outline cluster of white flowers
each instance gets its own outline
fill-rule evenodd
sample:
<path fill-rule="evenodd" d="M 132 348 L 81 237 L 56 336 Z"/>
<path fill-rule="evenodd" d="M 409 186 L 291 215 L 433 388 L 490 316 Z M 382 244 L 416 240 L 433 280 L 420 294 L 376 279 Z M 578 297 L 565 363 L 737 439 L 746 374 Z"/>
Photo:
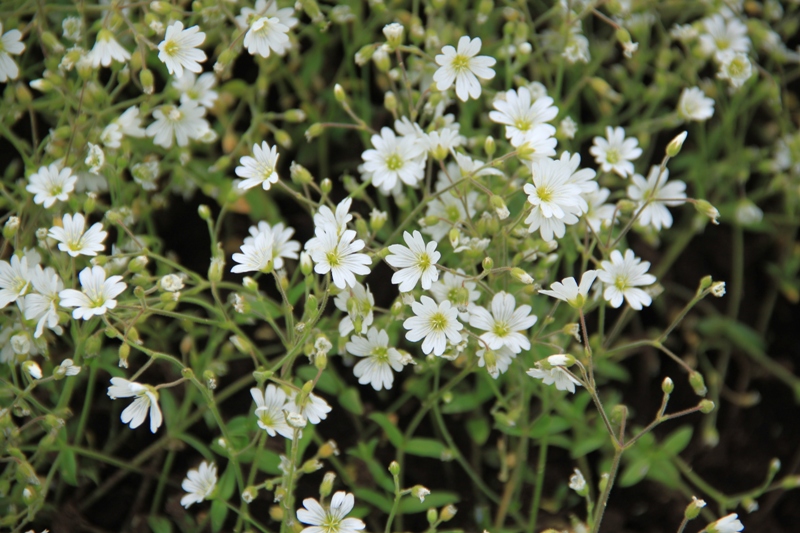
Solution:
<path fill-rule="evenodd" d="M 325 400 L 314 394 L 303 392 L 299 393 L 293 389 L 287 394 L 283 389 L 272 384 L 268 384 L 263 391 L 257 387 L 249 390 L 256 405 L 255 414 L 258 426 L 272 436 L 280 435 L 290 440 L 294 438 L 295 430 L 301 429 L 308 423 L 317 424 L 326 418 L 331 409 Z"/>

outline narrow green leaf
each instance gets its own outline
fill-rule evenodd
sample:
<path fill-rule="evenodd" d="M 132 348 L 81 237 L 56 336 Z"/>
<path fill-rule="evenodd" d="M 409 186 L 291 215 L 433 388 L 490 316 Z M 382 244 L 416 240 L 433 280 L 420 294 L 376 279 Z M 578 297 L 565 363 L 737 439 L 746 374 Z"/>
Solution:
<path fill-rule="evenodd" d="M 491 428 L 488 421 L 483 417 L 475 417 L 467 420 L 466 425 L 467 430 L 474 443 L 480 446 L 484 445 L 490 436 Z"/>
<path fill-rule="evenodd" d="M 663 442 L 661 446 L 661 450 L 670 456 L 674 456 L 678 454 L 686 448 L 691 440 L 693 432 L 693 428 L 690 426 L 683 426 L 670 434 Z"/>
<path fill-rule="evenodd" d="M 359 393 L 357 389 L 353 387 L 349 387 L 342 392 L 338 397 L 339 402 L 342 407 L 359 416 L 363 415 L 364 411 L 363 405 L 361 401 Z"/>
<path fill-rule="evenodd" d="M 625 468 L 618 481 L 619 486 L 624 487 L 632 486 L 640 482 L 647 474 L 650 468 L 650 459 L 645 457 L 640 457 L 630 462 Z"/>
<path fill-rule="evenodd" d="M 77 475 L 77 462 L 75 454 L 73 451 L 67 448 L 62 448 L 60 463 L 62 479 L 67 483 L 73 486 L 78 486 Z"/>
<path fill-rule="evenodd" d="M 148 523 L 153 533 L 172 533 L 172 524 L 169 519 L 163 516 L 155 515 L 151 515 L 148 519 Z"/>
<path fill-rule="evenodd" d="M 405 452 L 410 455 L 414 455 L 419 456 L 440 459 L 447 453 L 451 453 L 444 444 L 436 440 L 428 438 L 412 438 L 405 444 Z"/>
<path fill-rule="evenodd" d="M 399 448 L 403 445 L 404 438 L 401 432 L 396 425 L 394 425 L 386 415 L 382 413 L 373 413 L 368 417 L 381 427 L 389 440 L 395 448 Z"/>
<path fill-rule="evenodd" d="M 213 500 L 210 509 L 211 526 L 214 533 L 221 531 L 228 513 L 228 508 L 223 500 Z"/>
<path fill-rule="evenodd" d="M 376 491 L 368 488 L 358 487 L 353 490 L 355 496 L 357 501 L 361 500 L 372 505 L 385 513 L 390 513 L 393 501 Z"/>

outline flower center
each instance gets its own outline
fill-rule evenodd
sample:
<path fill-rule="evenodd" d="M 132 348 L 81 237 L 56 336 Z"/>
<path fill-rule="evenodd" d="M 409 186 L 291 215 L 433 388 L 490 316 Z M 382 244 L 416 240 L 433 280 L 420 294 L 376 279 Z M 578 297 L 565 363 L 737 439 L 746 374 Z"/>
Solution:
<path fill-rule="evenodd" d="M 443 331 L 447 327 L 449 322 L 447 316 L 440 312 L 437 312 L 430 316 L 430 322 L 431 328 L 435 331 Z"/>
<path fill-rule="evenodd" d="M 263 180 L 268 180 L 274 172 L 274 167 L 266 163 L 259 163 L 259 173 Z"/>
<path fill-rule="evenodd" d="M 325 533 L 338 533 L 340 529 L 340 525 L 342 521 L 340 518 L 334 516 L 328 511 L 325 518 L 322 522 L 319 527 L 321 527 Z"/>
<path fill-rule="evenodd" d="M 619 153 L 617 149 L 613 148 L 606 151 L 606 158 L 607 162 L 613 165 L 619 162 L 621 158 Z"/>
<path fill-rule="evenodd" d="M 432 264 L 430 256 L 426 253 L 423 253 L 418 256 L 418 260 L 417 265 L 419 269 L 424 270 L 428 269 Z"/>
<path fill-rule="evenodd" d="M 454 58 L 452 62 L 452 67 L 457 73 L 465 70 L 469 70 L 469 57 L 465 56 L 466 55 L 457 54 Z"/>
<path fill-rule="evenodd" d="M 166 55 L 171 56 L 175 56 L 180 51 L 180 47 L 176 41 L 170 39 L 165 45 L 163 50 Z"/>
<path fill-rule="evenodd" d="M 386 165 L 388 169 L 392 171 L 396 171 L 402 168 L 404 163 L 402 158 L 397 154 L 393 152 L 386 160 Z"/>
<path fill-rule="evenodd" d="M 539 186 L 536 190 L 537 195 L 542 203 L 551 202 L 553 198 L 553 191 L 548 188 L 549 187 L 543 186 Z"/>
<path fill-rule="evenodd" d="M 715 43 L 718 49 L 718 50 L 722 51 L 728 49 L 730 45 L 730 43 L 728 39 L 724 37 L 720 37 L 716 39 L 715 38 Z"/>
<path fill-rule="evenodd" d="M 526 118 L 517 118 L 514 122 L 514 126 L 521 131 L 525 131 L 529 130 L 532 124 L 531 121 Z"/>
<path fill-rule="evenodd" d="M 458 207 L 455 205 L 450 205 L 446 207 L 446 215 L 449 220 L 453 222 L 459 221 L 461 217 Z"/>
<path fill-rule="evenodd" d="M 496 336 L 501 337 L 505 337 L 510 333 L 510 329 L 508 325 L 504 322 L 500 321 L 496 321 L 493 326 L 492 331 Z"/>
<path fill-rule="evenodd" d="M 326 259 L 329 264 L 332 268 L 337 267 L 341 264 L 341 259 L 339 255 L 338 250 L 334 250 L 326 253 Z"/>
<path fill-rule="evenodd" d="M 372 351 L 371 356 L 381 363 L 388 363 L 389 359 L 388 354 L 388 347 L 375 347 Z"/>
<path fill-rule="evenodd" d="M 737 77 L 742 76 L 745 70 L 745 63 L 740 58 L 736 58 L 729 63 L 728 67 L 728 71 L 731 77 Z"/>
<path fill-rule="evenodd" d="M 628 284 L 627 279 L 625 276 L 618 276 L 615 278 L 614 285 L 615 287 L 622 292 L 623 292 L 628 288 Z"/>

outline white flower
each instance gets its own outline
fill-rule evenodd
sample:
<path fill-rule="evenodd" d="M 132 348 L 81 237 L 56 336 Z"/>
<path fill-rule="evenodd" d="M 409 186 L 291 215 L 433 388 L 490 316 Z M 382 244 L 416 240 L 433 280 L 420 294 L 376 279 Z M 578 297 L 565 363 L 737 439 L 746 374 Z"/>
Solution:
<path fill-rule="evenodd" d="M 162 276 L 159 282 L 159 285 L 161 289 L 167 292 L 176 292 L 182 290 L 184 287 L 184 282 L 181 276 L 174 274 L 169 274 Z"/>
<path fill-rule="evenodd" d="M 42 335 L 45 326 L 59 334 L 63 333 L 62 329 L 58 324 L 59 320 L 57 309 L 58 294 L 63 288 L 63 282 L 52 267 L 43 268 L 37 264 L 30 272 L 30 280 L 36 292 L 28 294 L 24 297 L 24 315 L 27 320 L 37 320 L 37 326 L 33 337 L 38 338 Z"/>
<path fill-rule="evenodd" d="M 308 498 L 303 500 L 303 508 L 298 510 L 296 514 L 299 521 L 310 526 L 303 529 L 300 533 L 355 533 L 366 528 L 364 522 L 356 518 L 345 518 L 351 512 L 354 506 L 354 494 L 337 491 L 332 497 L 330 505 L 326 510 L 316 499 Z"/>
<path fill-rule="evenodd" d="M 169 73 L 179 77 L 183 74 L 183 68 L 195 73 L 201 72 L 202 68 L 199 63 L 204 62 L 207 58 L 204 51 L 196 48 L 205 41 L 205 33 L 199 31 L 198 25 L 185 29 L 183 23 L 179 21 L 175 21 L 167 27 L 164 40 L 158 46 L 159 52 L 158 57 L 167 66 Z"/>
<path fill-rule="evenodd" d="M 100 222 L 95 223 L 84 233 L 86 220 L 80 212 L 73 215 L 65 214 L 62 220 L 63 227 L 55 226 L 49 230 L 48 236 L 59 242 L 58 248 L 73 257 L 80 255 L 94 256 L 105 249 L 103 242 L 107 235 Z"/>
<path fill-rule="evenodd" d="M 336 206 L 335 212 L 325 205 L 321 206 L 319 210 L 313 217 L 315 228 L 319 228 L 323 227 L 329 230 L 333 230 L 337 235 L 341 235 L 347 228 L 347 223 L 354 217 L 349 212 L 352 202 L 352 198 L 347 197 Z"/>
<path fill-rule="evenodd" d="M 400 292 L 407 292 L 412 291 L 420 279 L 422 289 L 427 290 L 431 288 L 431 284 L 438 280 L 438 271 L 435 265 L 442 255 L 436 251 L 437 244 L 433 240 L 426 245 L 419 231 L 414 230 L 413 235 L 404 231 L 404 240 L 408 246 L 396 245 L 389 246 L 390 255 L 385 258 L 388 264 L 399 269 L 392 275 L 392 284 L 399 284 Z"/>
<path fill-rule="evenodd" d="M 715 14 L 702 20 L 702 22 L 705 32 L 699 36 L 701 52 L 706 56 L 714 55 L 718 61 L 721 53 L 728 51 L 747 53 L 750 47 L 750 40 L 747 36 L 747 26 L 736 18 L 731 18 L 725 19 L 721 14 Z"/>
<path fill-rule="evenodd" d="M 573 139 L 577 133 L 578 127 L 577 123 L 571 117 L 567 116 L 559 123 L 559 134 L 568 139 Z"/>
<path fill-rule="evenodd" d="M 732 513 L 706 526 L 705 531 L 708 533 L 737 533 L 743 530 L 744 528 L 743 524 L 738 519 L 738 514 Z"/>
<path fill-rule="evenodd" d="M 610 226 L 612 221 L 616 222 L 615 215 L 616 209 L 614 205 L 605 203 L 610 194 L 610 190 L 606 188 L 601 188 L 588 193 L 582 193 L 582 197 L 587 201 L 588 209 L 584 216 L 585 221 L 592 229 L 595 233 L 599 233 L 602 229 Z"/>
<path fill-rule="evenodd" d="M 105 271 L 101 266 L 86 267 L 80 272 L 79 277 L 81 284 L 82 292 L 72 289 L 63 289 L 59 294 L 61 307 L 75 307 L 72 318 L 88 320 L 93 317 L 105 314 L 108 309 L 114 309 L 117 304 L 115 298 L 124 291 L 127 286 L 122 280 L 121 276 L 112 276 L 107 279 Z"/>
<path fill-rule="evenodd" d="M 250 242 L 246 243 L 241 246 L 241 253 L 233 253 L 232 260 L 240 264 L 234 266 L 230 271 L 234 273 L 251 272 L 251 271 L 264 272 L 273 266 L 273 238 L 271 230 L 259 232 Z"/>
<path fill-rule="evenodd" d="M 27 292 L 32 275 L 32 271 L 29 269 L 27 257 L 21 257 L 15 254 L 11 258 L 10 263 L 4 260 L 0 261 L 0 309 L 4 308 L 10 303 L 14 302 Z"/>
<path fill-rule="evenodd" d="M 520 144 L 516 146 L 520 151 L 519 158 L 529 161 L 537 161 L 544 158 L 550 158 L 555 156 L 556 152 L 557 139 L 553 136 L 555 132 L 554 128 L 548 124 L 541 124 L 535 126 L 523 135 Z"/>
<path fill-rule="evenodd" d="M 505 345 L 496 350 L 488 350 L 481 344 L 477 352 L 478 360 L 478 364 L 480 368 L 486 367 L 488 372 L 493 379 L 497 379 L 501 373 L 505 373 L 517 354 Z"/>
<path fill-rule="evenodd" d="M 37 380 L 42 378 L 42 371 L 40 366 L 36 362 L 28 360 L 23 363 L 23 369 L 32 379 Z M 12 344 L 15 340 L 21 336 L 16 336 L 12 338 Z M 19 353 L 26 354 L 28 350 L 16 352 Z"/>
<path fill-rule="evenodd" d="M 536 368 L 532 368 L 527 371 L 528 376 L 538 379 L 542 379 L 545 385 L 550 385 L 554 384 L 558 390 L 568 391 L 572 393 L 576 392 L 575 385 L 581 386 L 580 382 L 561 366 L 557 366 L 550 362 L 548 357 L 548 366 L 552 365 L 551 368 L 543 368 L 541 362 L 536 362 Z"/>
<path fill-rule="evenodd" d="M 755 203 L 746 198 L 742 198 L 737 203 L 735 209 L 735 218 L 737 222 L 743 225 L 750 225 L 759 223 L 763 219 L 764 213 Z"/>
<path fill-rule="evenodd" d="M 578 216 L 584 212 L 588 207 L 580 195 L 581 191 L 579 186 L 569 181 L 572 175 L 570 164 L 560 160 L 543 159 L 533 162 L 531 167 L 533 182 L 525 185 L 523 189 L 528 196 L 528 201 L 533 207 L 525 222 L 529 225 L 528 232 L 539 230 L 543 240 L 552 241 L 554 236 L 561 238 L 565 233 L 565 224 L 575 224 L 578 220 Z"/>
<path fill-rule="evenodd" d="M 536 99 L 532 97 L 530 90 L 526 87 L 521 87 L 517 91 L 511 90 L 504 93 L 504 98 L 497 97 L 492 104 L 496 111 L 490 111 L 489 118 L 496 123 L 504 124 L 506 128 L 505 133 L 511 144 L 516 147 L 520 146 L 524 141 L 527 133 L 531 132 L 536 126 L 543 125 L 547 126 L 543 131 L 549 132 L 547 136 L 552 137 L 556 131 L 554 127 L 545 123 L 554 119 L 558 113 L 558 108 L 553 105 L 554 101 L 551 97 L 545 96 Z"/>
<path fill-rule="evenodd" d="M 720 65 L 717 77 L 724 80 L 728 80 L 731 85 L 734 89 L 741 87 L 753 74 L 752 65 L 745 53 L 727 51 L 720 54 Z"/>
<path fill-rule="evenodd" d="M 288 412 L 287 417 L 288 422 L 290 414 L 300 414 L 312 424 L 319 424 L 321 420 L 327 419 L 327 414 L 332 410 L 325 400 L 312 393 L 307 396 L 302 406 L 298 405 L 298 402 L 302 396 L 299 396 L 295 390 L 292 390 L 283 409 Z"/>
<path fill-rule="evenodd" d="M 581 278 L 580 287 L 573 277 L 565 278 L 560 282 L 556 282 L 551 285 L 551 290 L 546 290 L 540 289 L 538 292 L 567 302 L 571 306 L 575 308 L 581 308 L 586 303 L 589 291 L 597 276 L 597 271 L 593 270 L 587 270 Z"/>
<path fill-rule="evenodd" d="M 130 137 L 140 138 L 145 136 L 146 132 L 141 126 L 142 120 L 139 108 L 135 106 L 131 106 L 124 111 L 114 122 L 119 125 L 122 133 Z"/>
<path fill-rule="evenodd" d="M 625 138 L 625 130 L 621 127 L 614 128 L 606 126 L 606 139 L 598 136 L 593 138 L 593 145 L 589 151 L 595 158 L 596 163 L 601 166 L 603 172 L 614 172 L 623 178 L 634 174 L 634 166 L 632 161 L 642 155 L 642 150 L 638 146 L 637 138 Z"/>
<path fill-rule="evenodd" d="M 656 281 L 655 276 L 646 273 L 651 265 L 648 261 L 641 262 L 641 259 L 636 257 L 632 250 L 627 249 L 624 256 L 617 250 L 612 251 L 610 255 L 611 261 L 601 261 L 601 269 L 597 271 L 597 277 L 606 285 L 603 296 L 613 307 L 617 308 L 621 306 L 624 298 L 633 309 L 641 310 L 643 306 L 649 306 L 652 300 L 649 294 L 643 290 L 635 287 L 651 285 Z"/>
<path fill-rule="evenodd" d="M 421 231 L 429 236 L 435 241 L 440 241 L 445 238 L 450 230 L 461 223 L 471 219 L 476 210 L 475 205 L 479 197 L 478 191 L 470 191 L 465 194 L 461 191 L 456 189 L 450 189 L 429 202 L 426 213 L 426 218 L 432 216 L 440 219 L 437 223 L 425 226 Z M 447 173 L 440 171 L 436 184 L 436 191 L 439 192 L 448 187 L 456 180 L 462 177 L 462 169 L 456 164 L 450 161 L 447 165 Z"/>
<path fill-rule="evenodd" d="M 637 202 L 637 209 L 641 209 L 638 221 L 643 226 L 652 225 L 655 229 L 660 231 L 662 227 L 667 228 L 671 227 L 673 220 L 672 216 L 666 206 L 675 206 L 683 204 L 686 197 L 685 189 L 687 184 L 679 180 L 674 180 L 668 183 L 669 170 L 665 168 L 662 174 L 659 166 L 653 165 L 646 181 L 641 175 L 634 174 L 632 181 L 627 190 L 628 197 L 632 200 Z"/>
<path fill-rule="evenodd" d="M 112 31 L 105 29 L 101 29 L 97 36 L 96 42 L 89 55 L 90 60 L 93 68 L 97 68 L 101 65 L 108 68 L 111 64 L 112 60 L 117 62 L 124 63 L 131 59 L 130 53 L 117 42 Z"/>
<path fill-rule="evenodd" d="M 473 281 L 467 281 L 463 269 L 457 269 L 458 274 L 454 274 L 450 272 L 445 272 L 443 277 L 438 281 L 432 284 L 430 291 L 438 303 L 448 300 L 459 309 L 459 318 L 467 323 L 470 317 L 469 312 L 482 294 L 476 290 L 477 283 Z"/>
<path fill-rule="evenodd" d="M 575 467 L 573 475 L 569 479 L 569 487 L 579 493 L 583 492 L 586 487 L 586 482 L 584 477 L 579 469 Z"/>
<path fill-rule="evenodd" d="M 22 36 L 21 32 L 17 29 L 13 29 L 3 34 L 3 27 L 2 22 L 0 22 L 0 34 L 2 34 L 0 38 L 0 82 L 5 83 L 10 79 L 13 80 L 18 78 L 19 70 L 15 62 L 10 55 L 20 55 L 25 49 L 25 44 L 21 42 Z"/>
<path fill-rule="evenodd" d="M 362 385 L 370 384 L 377 391 L 384 389 L 391 389 L 394 381 L 392 370 L 399 372 L 404 368 L 404 358 L 396 348 L 389 346 L 389 337 L 386 331 L 371 327 L 367 333 L 367 338 L 354 335 L 346 345 L 347 352 L 358 357 L 366 358 L 357 363 L 353 370 L 355 376 Z"/>
<path fill-rule="evenodd" d="M 363 240 L 355 238 L 357 234 L 355 230 L 346 230 L 338 237 L 333 228 L 318 227 L 316 231 L 316 239 L 313 247 L 308 250 L 315 265 L 314 271 L 321 275 L 331 272 L 334 285 L 340 289 L 344 289 L 347 286 L 353 287 L 356 283 L 355 274 L 366 275 L 370 273 L 371 259 L 366 254 L 356 253 L 364 248 L 365 244 Z"/>
<path fill-rule="evenodd" d="M 354 286 L 345 289 L 337 294 L 334 303 L 337 309 L 338 309 L 348 314 L 342 318 L 339 324 L 339 332 L 340 336 L 345 337 L 356 329 L 354 324 L 360 321 L 361 327 L 357 333 L 366 334 L 374 319 L 373 309 L 375 305 L 374 296 L 365 286 L 360 283 L 356 282 Z"/>
<path fill-rule="evenodd" d="M 212 90 L 216 84 L 216 79 L 213 73 L 204 73 L 199 76 L 186 70 L 182 75 L 173 79 L 172 85 L 181 92 L 180 102 L 184 103 L 192 101 L 208 109 L 212 108 L 218 97 L 218 93 Z"/>
<path fill-rule="evenodd" d="M 457 320 L 458 310 L 447 300 L 438 304 L 428 296 L 422 296 L 419 302 L 413 302 L 411 306 L 415 316 L 404 320 L 403 327 L 408 330 L 405 338 L 413 343 L 422 340 L 422 349 L 425 354 L 433 353 L 437 356 L 441 356 L 445 350 L 448 340 L 455 345 L 463 339 L 459 332 L 464 326 Z"/>
<path fill-rule="evenodd" d="M 281 23 L 278 17 L 261 16 L 254 19 L 250 25 L 248 30 L 245 36 L 243 44 L 251 55 L 258 55 L 265 58 L 269 56 L 271 51 L 274 51 L 280 55 L 284 55 L 286 48 L 290 47 L 288 38 L 289 27 Z"/>
<path fill-rule="evenodd" d="M 439 130 L 432 131 L 423 137 L 422 142 L 430 154 L 438 160 L 442 160 L 457 147 L 462 145 L 465 139 L 459 132 L 458 129 L 445 127 Z"/>
<path fill-rule="evenodd" d="M 258 426 L 263 429 L 273 438 L 277 433 L 288 439 L 293 439 L 294 434 L 294 430 L 287 424 L 284 412 L 287 402 L 287 396 L 283 389 L 277 387 L 273 384 L 268 384 L 263 392 L 259 389 L 254 387 L 250 389 L 251 395 L 256 404 L 255 414 Z"/>
<path fill-rule="evenodd" d="M 362 155 L 365 178 L 372 177 L 372 184 L 385 194 L 389 194 L 397 186 L 399 181 L 413 187 L 417 186 L 424 176 L 424 165 L 426 153 L 424 144 L 414 136 L 409 135 L 398 137 L 390 128 L 384 127 L 379 135 L 375 134 L 370 138 L 374 148 L 364 151 Z"/>
<path fill-rule="evenodd" d="M 87 156 L 83 162 L 89 167 L 89 173 L 98 174 L 105 162 L 105 156 L 102 148 L 98 145 L 88 142 Z"/>
<path fill-rule="evenodd" d="M 83 30 L 83 22 L 80 17 L 73 16 L 62 19 L 62 36 L 66 39 L 76 42 L 81 38 Z"/>
<path fill-rule="evenodd" d="M 570 30 L 566 46 L 561 55 L 566 59 L 568 63 L 573 64 L 579 62 L 588 63 L 591 58 L 588 39 L 581 33 L 581 27 L 573 25 Z"/>
<path fill-rule="evenodd" d="M 206 108 L 198 105 L 193 101 L 187 101 L 178 107 L 169 104 L 160 106 L 153 111 L 154 122 L 146 128 L 146 135 L 153 138 L 155 144 L 167 149 L 173 145 L 173 138 L 177 138 L 177 144 L 182 147 L 188 145 L 190 139 L 199 140 L 211 130 L 208 122 L 203 118 L 206 113 Z"/>
<path fill-rule="evenodd" d="M 158 392 L 151 386 L 129 381 L 119 377 L 114 377 L 110 379 L 112 384 L 108 389 L 107 394 L 111 399 L 135 397 L 134 401 L 122 411 L 121 416 L 122 423 L 129 424 L 131 430 L 139 427 L 147 417 L 149 410 L 151 432 L 155 434 L 162 423 L 162 414 L 158 404 Z"/>
<path fill-rule="evenodd" d="M 679 116 L 685 120 L 691 120 L 701 122 L 713 117 L 715 103 L 713 99 L 706 96 L 702 89 L 696 87 L 684 88 L 679 99 L 677 110 Z"/>
<path fill-rule="evenodd" d="M 491 350 L 496 350 L 506 345 L 515 354 L 530 348 L 530 341 L 523 333 L 535 324 L 537 320 L 536 316 L 530 314 L 532 308 L 528 305 L 523 305 L 516 309 L 516 301 L 513 295 L 500 291 L 494 295 L 492 300 L 491 313 L 481 306 L 475 306 L 470 313 L 470 326 L 486 331 L 480 336 Z"/>
<path fill-rule="evenodd" d="M 278 9 L 277 2 L 264 0 L 257 0 L 254 9 L 243 7 L 239 15 L 235 17 L 238 26 L 243 29 L 247 29 L 243 44 L 251 55 L 258 54 L 263 57 L 267 58 L 272 50 L 279 55 L 283 55 L 292 47 L 288 34 L 289 29 L 297 25 L 298 21 L 293 15 L 295 11 L 290 7 Z"/>
<path fill-rule="evenodd" d="M 289 259 L 298 259 L 298 253 L 300 249 L 300 242 L 291 239 L 294 233 L 294 229 L 290 227 L 285 227 L 283 223 L 278 223 L 274 226 L 270 226 L 267 222 L 262 221 L 256 226 L 251 226 L 249 229 L 250 236 L 244 239 L 244 244 L 252 244 L 259 233 L 270 233 L 272 237 L 272 253 L 273 267 L 277 270 L 282 269 L 284 265 L 284 258 Z"/>
<path fill-rule="evenodd" d="M 46 167 L 44 166 L 40 167 L 38 171 L 29 177 L 29 183 L 26 187 L 27 191 L 34 194 L 34 203 L 42 205 L 45 208 L 49 208 L 57 201 L 65 202 L 69 198 L 69 194 L 74 190 L 78 177 L 73 175 L 70 167 L 59 168 L 57 164 L 53 163 Z"/>
<path fill-rule="evenodd" d="M 189 493 L 182 497 L 180 502 L 186 509 L 195 503 L 200 503 L 210 496 L 214 489 L 217 482 L 217 469 L 216 464 L 203 461 L 197 469 L 190 469 L 187 473 L 186 477 L 182 482 L 182 489 Z"/>
<path fill-rule="evenodd" d="M 74 376 L 79 374 L 82 367 L 75 365 L 72 359 L 67 358 L 61 362 L 59 366 L 55 368 L 53 372 L 56 377 Z"/>
<path fill-rule="evenodd" d="M 465 102 L 470 98 L 476 99 L 480 97 L 481 87 L 477 77 L 489 80 L 494 78 L 495 72 L 490 67 L 494 66 L 496 62 L 494 58 L 487 56 L 477 56 L 481 48 L 482 43 L 480 38 L 471 39 L 467 36 L 462 36 L 459 40 L 457 49 L 449 45 L 442 47 L 442 54 L 436 56 L 435 61 L 440 67 L 434 74 L 433 79 L 439 91 L 447 91 L 455 81 L 456 89 L 456 94 L 460 100 Z"/>
<path fill-rule="evenodd" d="M 276 184 L 279 178 L 276 169 L 277 162 L 279 155 L 277 152 L 277 146 L 270 147 L 266 141 L 263 141 L 260 147 L 257 143 L 253 147 L 253 153 L 255 157 L 247 156 L 243 156 L 240 160 L 241 166 L 237 166 L 235 170 L 236 175 L 245 178 L 239 184 L 239 189 L 246 190 L 260 185 L 265 190 L 269 190 L 272 184 Z"/>

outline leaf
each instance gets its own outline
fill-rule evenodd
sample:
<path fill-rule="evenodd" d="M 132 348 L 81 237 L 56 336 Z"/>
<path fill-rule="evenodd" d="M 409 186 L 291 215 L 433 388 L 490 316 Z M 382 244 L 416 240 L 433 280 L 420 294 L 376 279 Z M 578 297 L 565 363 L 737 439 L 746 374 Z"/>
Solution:
<path fill-rule="evenodd" d="M 361 487 L 353 488 L 353 491 L 357 501 L 361 501 L 366 502 L 377 508 L 384 513 L 389 513 L 391 510 L 393 502 L 387 497 L 371 489 Z"/>
<path fill-rule="evenodd" d="M 693 428 L 690 426 L 682 426 L 668 436 L 663 442 L 660 449 L 669 456 L 674 456 L 678 454 L 686 448 L 691 440 L 693 432 Z"/>
<path fill-rule="evenodd" d="M 67 483 L 73 486 L 78 486 L 77 475 L 77 462 L 75 454 L 71 449 L 66 448 L 62 448 L 60 463 L 62 479 Z"/>
<path fill-rule="evenodd" d="M 650 459 L 645 457 L 640 457 L 630 462 L 625 468 L 618 481 L 619 486 L 624 487 L 630 487 L 640 482 L 647 474 L 650 468 Z"/>
<path fill-rule="evenodd" d="M 228 513 L 228 508 L 225 501 L 217 499 L 217 500 L 212 501 L 210 510 L 211 526 L 214 533 L 221 531 Z"/>
<path fill-rule="evenodd" d="M 420 502 L 419 499 L 412 497 L 407 497 L 402 500 L 399 506 L 399 512 L 403 514 L 410 514 L 424 512 L 433 507 L 442 507 L 449 504 L 457 503 L 460 499 L 457 493 L 444 491 L 434 491 L 426 497 L 424 502 Z"/>
<path fill-rule="evenodd" d="M 395 448 L 400 448 L 403 444 L 404 438 L 398 427 L 393 423 L 391 421 L 387 415 L 377 412 L 370 415 L 369 419 L 375 422 L 382 428 L 388 439 Z"/>
<path fill-rule="evenodd" d="M 348 455 L 363 461 L 366 465 L 375 482 L 388 492 L 393 494 L 395 489 L 393 481 L 388 472 L 387 467 L 377 461 L 374 457 L 374 453 L 378 442 L 378 438 L 374 438 L 367 442 L 359 442 L 357 448 L 351 448 L 347 450 Z"/>
<path fill-rule="evenodd" d="M 649 471 L 647 477 L 656 481 L 670 488 L 676 489 L 679 488 L 680 482 L 680 475 L 676 467 L 672 463 L 667 460 L 662 459 L 657 461 L 653 462 Z"/>
<path fill-rule="evenodd" d="M 553 435 L 561 433 L 565 431 L 571 427 L 571 423 L 566 419 L 560 416 L 554 415 L 542 416 L 532 424 L 529 432 L 529 436 L 534 439 L 540 439 L 546 435 Z"/>
<path fill-rule="evenodd" d="M 601 448 L 605 443 L 609 441 L 609 437 L 607 433 L 603 432 L 604 433 L 597 433 L 584 438 L 577 438 L 570 450 L 572 459 L 585 456 L 592 452 Z"/>
<path fill-rule="evenodd" d="M 485 375 L 485 379 L 478 379 L 474 390 L 470 391 L 463 390 L 459 391 L 453 391 L 453 399 L 448 403 L 442 405 L 441 411 L 446 414 L 450 414 L 475 411 L 481 405 L 490 399 L 494 394 L 492 388 L 485 380 L 492 379 L 488 374 L 479 373 L 479 375 Z"/>
<path fill-rule="evenodd" d="M 480 446 L 484 445 L 487 441 L 490 435 L 491 429 L 487 420 L 483 417 L 469 418 L 466 423 L 466 428 L 474 443 Z"/>
<path fill-rule="evenodd" d="M 442 443 L 434 439 L 426 438 L 412 438 L 405 444 L 405 451 L 407 454 L 444 460 L 443 458 L 446 454 L 452 457 L 452 452 Z"/>
<path fill-rule="evenodd" d="M 320 376 L 314 388 L 324 393 L 332 395 L 337 395 L 346 386 L 331 372 L 323 372 Z M 310 381 L 316 378 L 318 372 L 315 366 L 304 365 L 297 368 L 297 376 L 305 382 Z"/>
<path fill-rule="evenodd" d="M 148 523 L 153 533 L 172 533 L 172 525 L 169 519 L 163 516 L 155 515 L 151 515 L 148 519 Z"/>
<path fill-rule="evenodd" d="M 353 413 L 359 416 L 363 415 L 364 411 L 363 405 L 361 401 L 359 393 L 357 389 L 353 387 L 349 387 L 342 392 L 338 397 L 339 404 L 344 408 Z"/>
<path fill-rule="evenodd" d="M 218 496 L 221 500 L 226 501 L 231 497 L 234 491 L 236 482 L 234 465 L 231 462 L 218 482 L 219 491 Z"/>

